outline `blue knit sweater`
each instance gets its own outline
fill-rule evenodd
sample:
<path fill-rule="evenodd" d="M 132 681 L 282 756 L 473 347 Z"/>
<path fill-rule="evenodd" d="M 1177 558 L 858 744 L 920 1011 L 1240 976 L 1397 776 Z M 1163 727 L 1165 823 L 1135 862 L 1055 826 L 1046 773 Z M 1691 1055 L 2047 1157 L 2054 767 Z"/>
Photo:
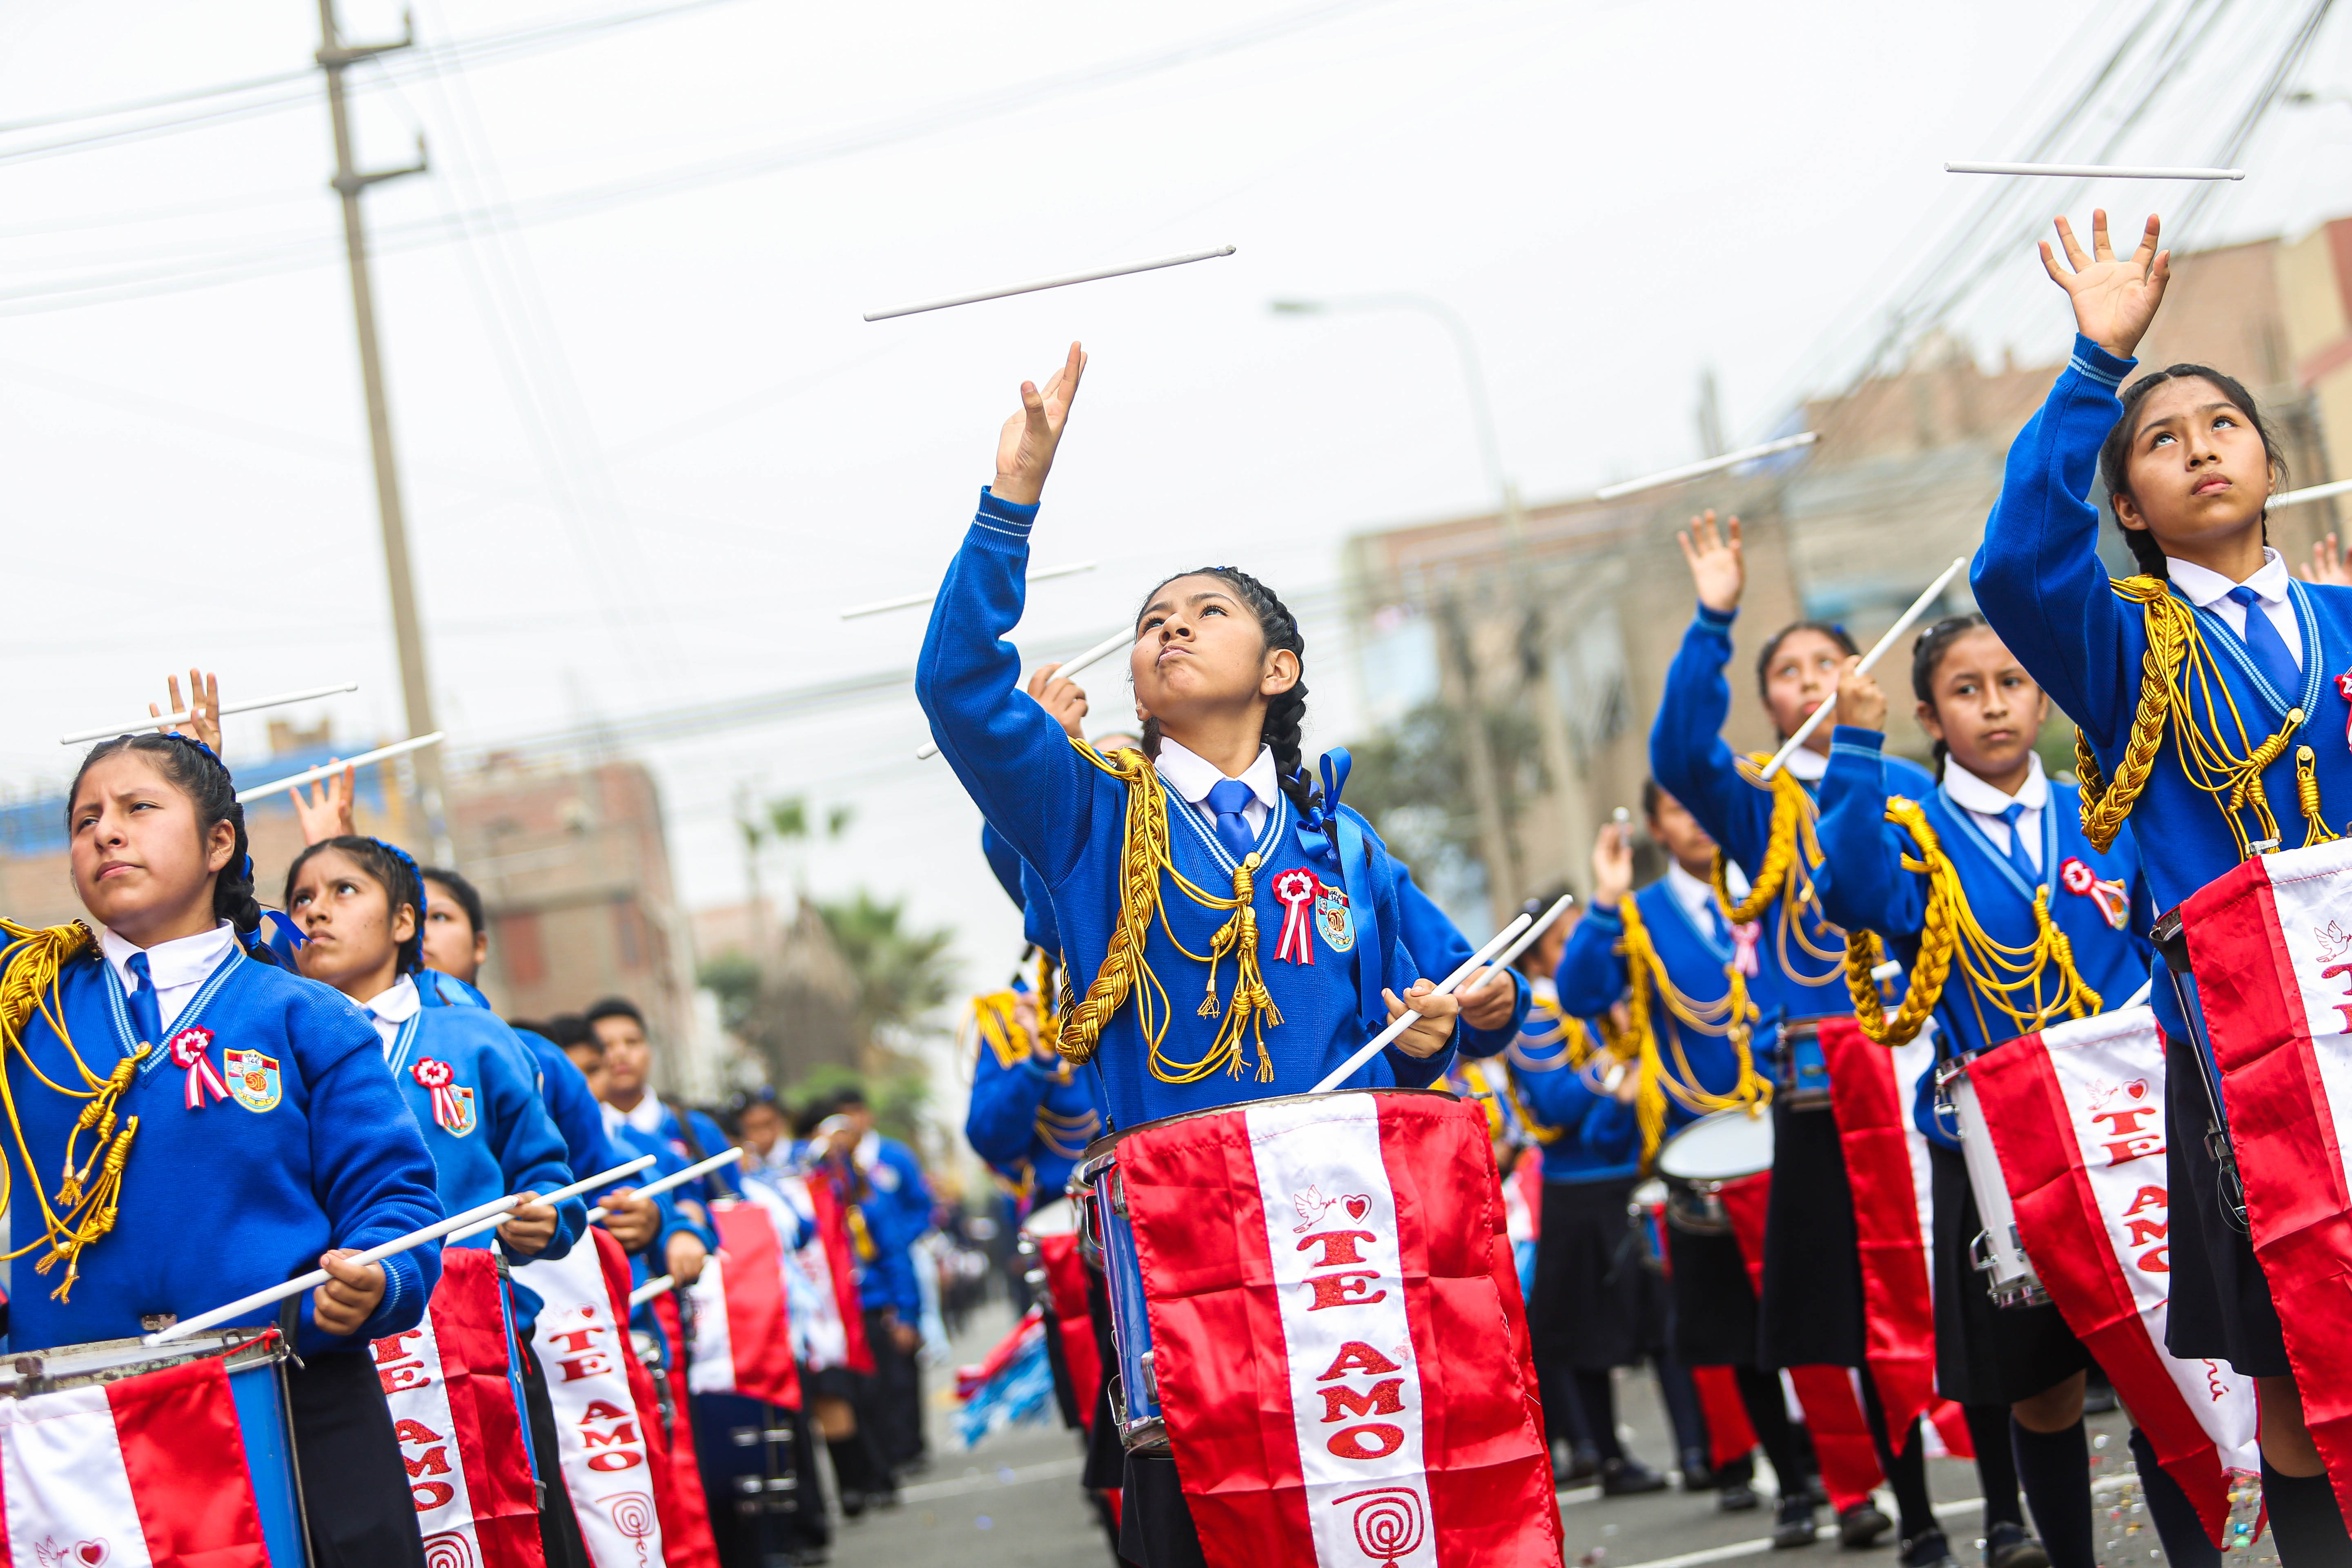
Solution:
<path fill-rule="evenodd" d="M 2089 501 L 2100 446 L 2123 412 L 2116 389 L 2135 366 L 2078 334 L 2069 363 L 2010 450 L 2002 489 L 1971 569 L 1971 587 L 1990 625 L 2059 708 L 2081 726 L 2107 777 L 2112 778 L 2127 742 L 2140 690 L 2147 637 L 2141 606 L 2116 599 L 2096 551 L 2098 509 Z M 2352 667 L 2352 590 L 2294 582 L 2289 589 L 2303 629 L 2304 689 L 2276 692 L 2256 673 L 2238 635 L 2210 611 L 2194 611 L 2197 626 L 2253 742 L 2260 743 L 2295 706 L 2305 714 L 2294 739 L 2313 750 L 2322 808 L 2337 832 L 2352 827 L 2352 748 L 2346 745 L 2347 702 L 2335 679 Z M 2238 852 L 2218 802 L 2189 781 L 2169 731 L 2132 816 L 2141 841 L 2162 848 L 2145 863 L 2148 891 L 2157 911 L 2170 910 L 2238 863 Z M 2288 744 L 2262 779 L 2288 848 L 2303 843 L 2304 827 L 2296 802 L 2296 744 Z M 2168 979 L 2158 974 L 2150 996 L 2160 1024 L 2177 1037 L 2184 1026 Z M 2232 724 L 2225 734 L 2236 754 L 2245 753 Z M 2241 816 L 2250 839 L 2260 836 L 2249 811 Z"/>
<path fill-rule="evenodd" d="M 17 1264 L 8 1347 L 18 1352 L 140 1334 L 143 1315 L 192 1317 L 313 1268 L 330 1247 L 367 1248 L 443 1218 L 433 1160 L 382 1058 L 378 1035 L 362 1012 L 330 988 L 233 950 L 175 1018 L 120 1101 L 120 1114 L 141 1119 L 125 1166 L 116 1227 L 85 1250 L 68 1300 L 52 1299 L 64 1266 L 36 1276 L 31 1255 Z M 68 1135 L 86 1101 L 56 1094 L 28 1070 L 26 1057 L 50 1081 L 79 1088 L 82 1073 L 47 1017 L 37 1009 L 25 1028 L 25 1056 L 10 1055 L 7 1084 L 36 1168 L 26 1172 L 14 1140 L 9 1141 L 11 1246 L 22 1247 L 39 1237 L 36 1188 L 54 1197 Z M 81 1061 L 101 1075 L 137 1047 L 122 988 L 94 950 L 67 966 L 60 979 L 65 1023 Z M 385 1259 L 386 1294 L 357 1336 L 331 1339 L 311 1326 L 306 1294 L 295 1348 L 304 1353 L 352 1350 L 418 1323 L 441 1270 L 437 1243 Z M 186 1073 L 170 1060 L 168 1043 L 193 1030 L 209 1031 L 205 1052 L 233 1097 L 185 1107 Z M 236 1321 L 249 1325 L 275 1322 L 278 1310 L 266 1307 Z"/>
<path fill-rule="evenodd" d="M 1019 654 L 1004 637 L 1022 618 L 1029 533 L 1037 509 L 1007 503 L 983 490 L 979 512 L 942 583 L 918 666 L 917 690 L 941 752 L 982 812 L 1046 883 L 1074 984 L 1082 995 L 1103 962 L 1118 913 L 1129 787 L 1080 755 L 1051 716 L 1018 689 Z M 1108 1108 L 1117 1126 L 1307 1089 L 1386 1024 L 1385 1009 L 1372 1013 L 1357 981 L 1360 963 L 1377 965 L 1373 980 L 1401 993 L 1418 976 L 1400 934 L 1396 875 L 1374 842 L 1362 908 L 1349 908 L 1342 950 L 1333 950 L 1319 921 L 1313 964 L 1276 961 L 1284 911 L 1272 889 L 1283 870 L 1304 867 L 1329 886 L 1342 883 L 1339 868 L 1302 846 L 1297 815 L 1285 796 L 1270 810 L 1255 847 L 1263 858 L 1254 882 L 1261 967 L 1283 1021 L 1263 1031 L 1263 1056 L 1273 1076 L 1260 1079 L 1261 1046 L 1253 1038 L 1237 1074 L 1220 1069 L 1191 1083 L 1171 1083 L 1152 1073 L 1136 1005 L 1145 977 L 1104 1028 L 1096 1059 Z M 1222 1019 L 1199 1015 L 1207 971 L 1178 952 L 1157 921 L 1144 947 L 1145 963 L 1165 988 L 1163 1056 L 1185 1062 L 1207 1057 Z M 1233 860 L 1194 813 L 1177 801 L 1169 811 L 1171 857 L 1180 872 L 1200 888 L 1223 895 L 1234 887 Z M 1452 1047 L 1424 1059 L 1389 1047 L 1346 1086 L 1429 1085 L 1445 1070 Z M 1201 908 L 1162 879 L 1163 910 L 1185 948 L 1202 953 L 1225 914 Z M 1232 1003 L 1232 961 L 1217 970 L 1221 1006 Z"/>

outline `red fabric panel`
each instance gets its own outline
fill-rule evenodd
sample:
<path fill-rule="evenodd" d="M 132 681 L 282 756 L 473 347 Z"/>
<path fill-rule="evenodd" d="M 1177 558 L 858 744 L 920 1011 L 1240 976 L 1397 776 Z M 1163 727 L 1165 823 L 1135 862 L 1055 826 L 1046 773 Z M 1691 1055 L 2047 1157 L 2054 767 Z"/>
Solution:
<path fill-rule="evenodd" d="M 800 1382 L 791 1349 L 780 1243 L 773 1220 L 757 1205 L 722 1203 L 712 1205 L 712 1216 L 727 1261 L 721 1273 L 736 1389 L 745 1396 L 796 1410 L 801 1406 Z"/>
<path fill-rule="evenodd" d="M 851 1371 L 871 1376 L 877 1368 L 866 1332 L 860 1296 L 856 1284 L 855 1263 L 844 1210 L 830 1174 L 821 1169 L 811 1173 L 805 1184 L 815 1215 L 845 1336 L 845 1364 Z"/>
<path fill-rule="evenodd" d="M 1046 1319 L 1047 1332 L 1057 1334 L 1071 1378 L 1083 1428 L 1089 1432 L 1102 1381 L 1102 1369 L 1088 1309 L 1086 1268 L 1075 1233 L 1038 1237 L 1039 1253 L 1052 1309 Z"/>
<path fill-rule="evenodd" d="M 442 1273 L 429 1310 L 470 1507 L 486 1568 L 542 1568 L 545 1561 L 527 1443 L 509 1372 L 511 1350 L 502 1283 L 493 1256 L 484 1248 L 445 1247 Z"/>
<path fill-rule="evenodd" d="M 1741 1399 L 1734 1372 L 1727 1366 L 1695 1366 L 1689 1369 L 1708 1429 L 1712 1464 L 1719 1468 L 1749 1454 L 1759 1442 Z"/>
<path fill-rule="evenodd" d="M 242 1437 L 224 1365 L 215 1356 L 110 1384 L 107 1395 L 139 1521 L 155 1568 L 269 1568 L 247 1467 Z"/>
<path fill-rule="evenodd" d="M 1884 1477 L 1850 1369 L 1816 1365 L 1786 1369 L 1802 1407 L 1832 1507 L 1841 1512 L 1868 1500 Z"/>

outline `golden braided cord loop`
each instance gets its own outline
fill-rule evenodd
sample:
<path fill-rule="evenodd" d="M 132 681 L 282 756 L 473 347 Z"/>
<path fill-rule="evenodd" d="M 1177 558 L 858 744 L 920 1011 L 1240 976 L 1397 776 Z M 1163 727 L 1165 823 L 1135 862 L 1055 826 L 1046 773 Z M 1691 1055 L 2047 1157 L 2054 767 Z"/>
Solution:
<path fill-rule="evenodd" d="M 1618 904 L 1624 932 L 1616 950 L 1626 958 L 1628 1025 L 1619 1055 L 1633 1054 L 1641 1072 L 1633 1105 L 1643 1144 L 1639 1167 L 1646 1174 L 1664 1135 L 1670 1097 L 1696 1115 L 1740 1106 L 1755 1110 L 1770 1101 L 1771 1086 L 1754 1068 L 1751 1028 L 1759 1016 L 1735 963 L 1725 966 L 1730 984 L 1723 1000 L 1701 1005 L 1673 984 L 1634 900 L 1629 897 Z M 1719 1095 L 1705 1088 L 1689 1061 L 1680 1037 L 1685 1026 L 1706 1035 L 1728 1037 L 1734 1050 L 1738 1071 L 1732 1090 Z M 1654 996 L 1667 1010 L 1675 1065 L 1666 1065 L 1651 1010 Z"/>
<path fill-rule="evenodd" d="M 1800 823 L 1812 813 L 1812 801 L 1801 782 L 1784 767 L 1767 785 L 1774 795 L 1766 850 L 1746 899 L 1734 905 L 1728 888 L 1727 858 L 1718 847 L 1713 863 L 1712 880 L 1726 921 L 1734 925 L 1751 923 L 1760 918 L 1785 887 L 1798 855 Z M 1748 779 L 1751 771 L 1760 774 L 1761 764 L 1769 759 L 1759 753 L 1744 761 L 1750 765 L 1740 770 L 1742 779 Z"/>
<path fill-rule="evenodd" d="M 1015 1012 L 1017 994 L 1007 989 L 973 997 L 971 1004 L 974 1029 L 980 1042 L 992 1051 L 1002 1068 L 1008 1071 L 1019 1066 L 1029 1053 L 1029 1045 Z"/>
<path fill-rule="evenodd" d="M 2310 745 L 2298 746 L 2296 756 L 2296 785 L 2299 808 L 2306 822 L 2306 833 L 2303 847 L 2335 841 L 2339 836 L 2328 827 L 2323 815 L 2315 776 L 2315 753 Z"/>
<path fill-rule="evenodd" d="M 1120 910 L 1102 962 L 1081 1001 L 1067 1012 L 1055 1045 L 1063 1058 L 1080 1064 L 1092 1059 L 1103 1028 L 1129 994 L 1143 961 L 1144 943 L 1158 907 L 1158 868 L 1166 848 L 1168 829 L 1165 797 L 1150 763 L 1139 750 L 1123 750 L 1108 759 L 1082 742 L 1073 741 L 1082 756 L 1129 785 L 1124 847 L 1119 870 Z"/>
<path fill-rule="evenodd" d="M 1038 956 L 1038 975 L 1035 992 L 1039 1011 L 1038 1036 L 1047 1047 L 1058 1051 L 1058 1038 L 1062 1012 L 1066 1008 L 1061 998 L 1066 994 L 1066 977 L 1056 976 L 1060 967 L 1053 954 L 1041 951 Z"/>
<path fill-rule="evenodd" d="M 2110 582 L 2116 597 L 2142 605 L 2147 645 L 2143 658 L 2140 693 L 2131 729 L 2113 781 L 2105 781 L 2078 728 L 2077 742 L 2078 777 L 2081 784 L 2081 823 L 2087 838 L 2101 853 L 2107 851 L 2150 776 L 2170 712 L 2170 694 L 2195 631 L 2189 610 L 2169 595 L 2165 581 L 2143 574 Z"/>
<path fill-rule="evenodd" d="M 1939 838 L 1919 805 L 1900 796 L 1888 797 L 1885 819 L 1906 828 L 1920 852 L 1921 863 L 1903 862 L 1907 868 L 1928 870 L 1929 885 L 1917 957 L 1913 966 L 1904 1001 L 1892 1019 L 1885 1016 L 1873 972 L 1883 960 L 1884 947 L 1877 932 L 1864 932 L 1849 939 L 1846 964 L 1847 985 L 1854 1003 L 1857 1024 L 1864 1037 L 1884 1047 L 1898 1047 L 1913 1041 L 1941 997 L 1960 938 L 1954 903 L 1959 895 L 1958 875 L 1941 848 Z"/>

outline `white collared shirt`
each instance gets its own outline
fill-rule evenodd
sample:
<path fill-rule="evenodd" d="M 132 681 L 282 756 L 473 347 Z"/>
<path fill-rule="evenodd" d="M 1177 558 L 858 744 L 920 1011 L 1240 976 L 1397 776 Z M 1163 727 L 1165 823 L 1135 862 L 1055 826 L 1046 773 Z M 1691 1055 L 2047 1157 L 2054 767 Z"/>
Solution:
<path fill-rule="evenodd" d="M 1719 916 L 1712 886 L 1691 874 L 1677 862 L 1670 862 L 1664 879 L 1668 889 L 1699 933 L 1712 937 L 1717 930 L 1717 920 Z"/>
<path fill-rule="evenodd" d="M 421 1009 L 423 1003 L 413 976 L 404 974 L 387 990 L 362 1005 L 387 1050 L 394 1044 L 402 1026 Z"/>
<path fill-rule="evenodd" d="M 2026 856 L 2037 868 L 2042 868 L 2042 815 L 2049 801 L 2049 784 L 2039 755 L 2031 757 L 2028 775 L 2013 796 L 2004 793 L 1948 757 L 1942 784 L 1946 795 L 1970 817 L 2000 853 L 2009 854 L 2011 830 L 2004 814 L 2012 803 L 2024 807 L 2016 823 L 2022 835 Z"/>
<path fill-rule="evenodd" d="M 150 978 L 155 989 L 161 1024 L 167 1032 L 201 985 L 237 945 L 232 923 L 223 919 L 212 930 L 163 942 L 143 950 L 103 926 L 99 933 L 102 954 L 128 996 L 137 984 L 128 967 L 131 956 L 142 951 L 147 954 Z"/>
<path fill-rule="evenodd" d="M 2243 583 L 2259 595 L 2258 602 L 2300 667 L 2304 662 L 2301 627 L 2289 593 L 2290 573 L 2277 549 L 2264 546 L 2263 565 Z M 2228 596 L 2238 584 L 2217 572 L 2195 563 L 2166 557 L 2170 580 L 2193 604 L 2216 613 L 2242 640 L 2244 635 L 2246 607 Z"/>
<path fill-rule="evenodd" d="M 1154 764 L 1163 782 L 1192 807 L 1203 823 L 1213 829 L 1216 814 L 1206 802 L 1211 789 L 1226 777 L 1215 765 L 1163 735 Z M 1250 786 L 1254 798 L 1241 813 L 1253 836 L 1261 832 L 1278 796 L 1279 784 L 1270 748 L 1263 747 L 1239 781 Z"/>
<path fill-rule="evenodd" d="M 636 1105 L 627 1111 L 618 1113 L 625 1124 L 642 1133 L 658 1135 L 662 1130 L 665 1119 L 665 1110 L 658 1096 L 648 1089 L 642 1094 Z"/>
<path fill-rule="evenodd" d="M 1818 784 L 1825 775 L 1828 764 L 1828 757 L 1807 747 L 1801 747 L 1791 753 L 1784 766 L 1786 772 L 1802 782 Z"/>

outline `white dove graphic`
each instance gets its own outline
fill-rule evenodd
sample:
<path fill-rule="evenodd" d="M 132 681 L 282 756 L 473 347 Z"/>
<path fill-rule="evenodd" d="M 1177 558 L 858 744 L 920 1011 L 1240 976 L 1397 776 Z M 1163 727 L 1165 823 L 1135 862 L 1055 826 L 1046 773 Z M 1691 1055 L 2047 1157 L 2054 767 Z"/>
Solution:
<path fill-rule="evenodd" d="M 1329 1207 L 1333 1200 L 1324 1197 L 1316 1185 L 1311 1184 L 1303 1190 L 1293 1194 L 1292 1203 L 1302 1222 L 1294 1227 L 1294 1234 L 1303 1233 L 1316 1225 Z"/>

